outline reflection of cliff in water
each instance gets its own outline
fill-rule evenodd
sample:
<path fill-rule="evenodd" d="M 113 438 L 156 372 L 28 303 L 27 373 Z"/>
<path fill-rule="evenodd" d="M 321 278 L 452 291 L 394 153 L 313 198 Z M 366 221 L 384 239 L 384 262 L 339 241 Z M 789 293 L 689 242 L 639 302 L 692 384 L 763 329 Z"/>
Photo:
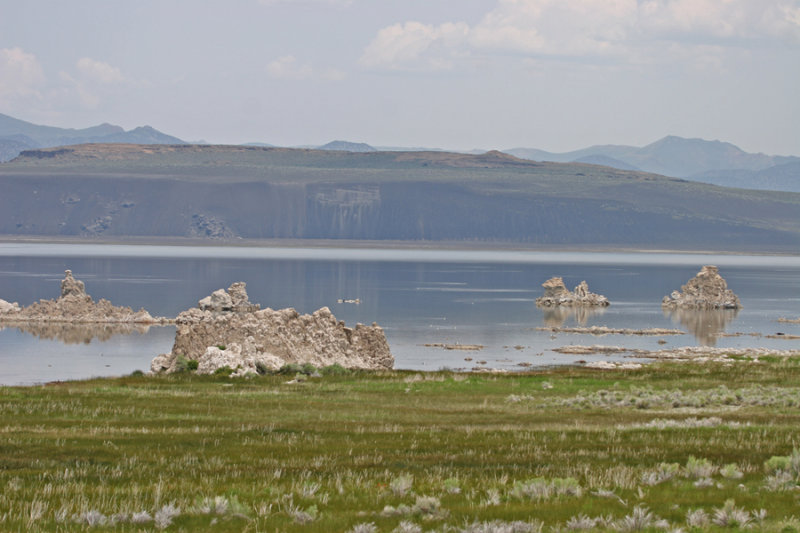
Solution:
<path fill-rule="evenodd" d="M 18 322 L 4 324 L 4 327 L 15 328 L 23 332 L 31 334 L 41 339 L 50 340 L 56 340 L 68 344 L 88 344 L 95 340 L 105 342 L 117 335 L 144 334 L 148 332 L 151 326 L 146 324 L 96 323 L 86 324 L 43 322 Z"/>
<path fill-rule="evenodd" d="M 669 318 L 675 323 L 680 323 L 692 334 L 701 345 L 708 346 L 715 346 L 718 338 L 719 334 L 724 332 L 726 328 L 736 317 L 739 311 L 738 309 L 711 309 L 707 310 L 689 309 L 679 309 L 664 310 L 664 315 Z"/>
<path fill-rule="evenodd" d="M 577 324 L 583 326 L 587 324 L 589 318 L 603 314 L 606 308 L 594 306 L 556 306 L 552 307 L 540 307 L 543 312 L 543 321 L 546 326 L 551 327 L 560 327 L 568 320 L 573 318 Z"/>

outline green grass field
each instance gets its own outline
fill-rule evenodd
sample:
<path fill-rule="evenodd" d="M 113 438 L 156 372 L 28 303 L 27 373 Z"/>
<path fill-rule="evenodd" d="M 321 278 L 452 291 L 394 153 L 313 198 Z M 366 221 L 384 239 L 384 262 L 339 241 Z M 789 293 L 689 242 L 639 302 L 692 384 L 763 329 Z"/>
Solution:
<path fill-rule="evenodd" d="M 571 367 L 514 375 L 400 372 L 358 373 L 320 377 L 293 384 L 285 374 L 242 379 L 191 375 L 138 376 L 0 389 L 0 531 L 353 531 L 438 531 L 505 532 L 589 530 L 604 531 L 800 531 L 800 409 L 800 361 L 767 358 L 758 363 L 710 364 L 655 364 L 637 371 L 595 371 Z"/>

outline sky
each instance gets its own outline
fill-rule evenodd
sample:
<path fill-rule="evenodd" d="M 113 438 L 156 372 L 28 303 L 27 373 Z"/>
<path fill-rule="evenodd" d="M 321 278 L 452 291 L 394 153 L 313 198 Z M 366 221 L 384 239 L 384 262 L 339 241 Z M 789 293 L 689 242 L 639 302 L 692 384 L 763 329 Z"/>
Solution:
<path fill-rule="evenodd" d="M 667 135 L 728 141 L 750 152 L 800 156 L 800 0 L 75 0 L 0 0 L 0 112 L 34 123 L 79 129 L 107 122 L 129 129 L 145 124 L 188 141 L 231 143 L 261 142 L 284 146 L 319 145 L 337 139 L 394 147 L 426 147 L 458 150 L 526 147 L 562 152 L 599 144 L 646 145 Z"/>

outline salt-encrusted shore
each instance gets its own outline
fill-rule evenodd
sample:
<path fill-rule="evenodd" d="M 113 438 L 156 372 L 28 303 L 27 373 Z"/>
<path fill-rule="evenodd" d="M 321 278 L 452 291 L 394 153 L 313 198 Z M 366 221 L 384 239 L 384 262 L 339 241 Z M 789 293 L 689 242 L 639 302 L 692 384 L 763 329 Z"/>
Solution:
<path fill-rule="evenodd" d="M 571 345 L 552 349 L 556 353 L 581 355 L 602 354 L 623 354 L 627 357 L 646 359 L 669 360 L 681 360 L 701 362 L 706 361 L 730 361 L 736 358 L 749 358 L 753 360 L 763 356 L 790 357 L 800 357 L 800 350 L 778 350 L 766 348 L 722 348 L 703 346 L 690 346 L 664 349 L 659 350 L 632 349 L 619 346 L 591 345 Z"/>
<path fill-rule="evenodd" d="M 610 328 L 606 326 L 574 327 L 554 327 L 537 327 L 536 331 L 550 331 L 556 333 L 565 333 L 586 334 L 598 336 L 611 335 L 626 335 L 649 336 L 674 335 L 683 335 L 687 333 L 683 331 L 675 329 L 655 328 L 636 329 L 624 328 Z"/>

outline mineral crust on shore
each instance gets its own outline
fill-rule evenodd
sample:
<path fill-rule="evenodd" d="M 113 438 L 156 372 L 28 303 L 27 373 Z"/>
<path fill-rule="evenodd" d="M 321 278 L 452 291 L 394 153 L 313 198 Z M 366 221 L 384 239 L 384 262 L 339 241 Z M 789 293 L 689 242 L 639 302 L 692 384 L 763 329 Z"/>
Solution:
<path fill-rule="evenodd" d="M 540 307 L 567 306 L 575 306 L 604 307 L 609 305 L 609 301 L 605 296 L 589 292 L 587 281 L 583 281 L 571 292 L 565 287 L 562 277 L 552 277 L 543 283 L 542 286 L 545 290 L 544 295 L 536 299 L 536 305 Z"/>
<path fill-rule="evenodd" d="M 621 354 L 625 357 L 659 360 L 682 360 L 699 362 L 710 361 L 734 361 L 740 359 L 755 361 L 760 357 L 767 356 L 794 358 L 800 357 L 800 350 L 779 350 L 768 348 L 720 348 L 705 346 L 690 346 L 670 348 L 661 350 L 652 350 L 600 345 L 570 345 L 557 348 L 553 348 L 552 352 L 575 355 Z"/>
<path fill-rule="evenodd" d="M 669 309 L 699 309 L 703 310 L 716 309 L 740 309 L 741 305 L 738 297 L 727 287 L 727 283 L 719 273 L 718 267 L 711 265 L 705 265 L 698 274 L 681 287 L 681 291 L 674 291 L 669 295 L 664 297 L 662 301 L 662 307 Z"/>
<path fill-rule="evenodd" d="M 86 293 L 84 283 L 74 278 L 70 270 L 65 270 L 65 277 L 61 283 L 61 294 L 57 300 L 41 300 L 26 307 L 20 307 L 18 303 L 10 303 L 0 299 L 0 322 L 12 324 L 17 323 L 59 323 L 82 324 L 171 324 L 171 319 L 151 316 L 144 308 L 135 312 L 129 307 L 114 306 L 109 300 L 101 299 L 96 302 Z"/>
<path fill-rule="evenodd" d="M 599 336 L 610 335 L 626 335 L 649 336 L 676 335 L 685 335 L 684 331 L 674 329 L 656 328 L 635 329 L 627 328 L 610 328 L 606 326 L 593 326 L 589 327 L 537 327 L 536 331 L 550 331 L 556 333 L 563 333 L 586 334 Z"/>
<path fill-rule="evenodd" d="M 382 328 L 376 324 L 369 326 L 358 324 L 353 328 L 346 327 L 344 321 L 338 321 L 328 308 L 324 307 L 311 314 L 302 315 L 292 308 L 278 310 L 260 309 L 259 305 L 250 303 L 243 282 L 232 284 L 227 291 L 221 289 L 200 301 L 197 307 L 180 313 L 176 320 L 177 327 L 175 340 L 171 353 L 156 356 L 151 363 L 151 372 L 177 372 L 190 360 L 197 361 L 197 373 L 212 373 L 221 368 L 228 367 L 235 371 L 234 375 L 278 370 L 287 363 L 309 363 L 319 367 L 337 364 L 347 368 L 364 369 L 392 369 L 394 361 Z"/>

